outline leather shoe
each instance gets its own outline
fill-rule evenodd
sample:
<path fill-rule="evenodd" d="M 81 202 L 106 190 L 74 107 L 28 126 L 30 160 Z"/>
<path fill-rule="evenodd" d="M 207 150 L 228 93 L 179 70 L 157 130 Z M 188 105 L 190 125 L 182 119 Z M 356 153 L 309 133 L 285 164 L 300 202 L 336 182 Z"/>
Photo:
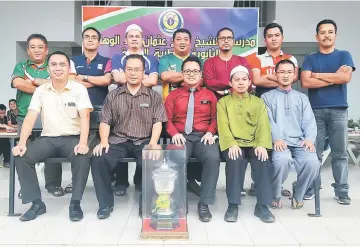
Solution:
<path fill-rule="evenodd" d="M 127 188 L 123 186 L 115 186 L 114 191 L 114 195 L 117 196 L 124 196 L 126 194 Z"/>
<path fill-rule="evenodd" d="M 203 222 L 210 222 L 212 218 L 212 215 L 209 210 L 208 205 L 204 204 L 199 202 L 198 205 L 198 210 L 199 220 Z"/>
<path fill-rule="evenodd" d="M 229 205 L 225 214 L 224 219 L 227 222 L 236 222 L 238 219 L 238 205 Z"/>
<path fill-rule="evenodd" d="M 199 186 L 198 183 L 194 180 L 188 180 L 187 185 L 187 190 L 191 192 L 192 192 L 198 196 L 200 196 L 201 192 L 200 184 Z"/>
<path fill-rule="evenodd" d="M 30 221 L 36 219 L 38 216 L 46 213 L 46 207 L 43 201 L 39 204 L 33 204 L 27 212 L 22 215 L 19 219 L 21 220 L 19 221 Z"/>
<path fill-rule="evenodd" d="M 74 221 L 79 221 L 83 219 L 83 212 L 79 204 L 70 204 L 69 207 L 69 217 L 71 221 L 76 222 Z"/>
<path fill-rule="evenodd" d="M 256 205 L 254 213 L 254 215 L 260 218 L 263 222 L 267 223 L 271 223 L 275 221 L 275 217 L 274 216 L 270 211 L 267 206 L 263 205 Z"/>
<path fill-rule="evenodd" d="M 97 213 L 98 220 L 99 219 L 105 219 L 109 217 L 111 213 L 112 211 L 113 213 L 113 207 L 107 207 L 105 208 L 100 208 Z"/>

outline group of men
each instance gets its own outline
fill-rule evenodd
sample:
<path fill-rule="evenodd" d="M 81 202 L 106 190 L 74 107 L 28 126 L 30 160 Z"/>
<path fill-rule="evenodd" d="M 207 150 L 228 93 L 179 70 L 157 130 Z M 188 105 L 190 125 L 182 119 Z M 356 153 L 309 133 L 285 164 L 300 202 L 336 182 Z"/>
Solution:
<path fill-rule="evenodd" d="M 316 25 L 316 38 L 319 44 L 319 51 L 306 56 L 301 77 L 302 86 L 309 89 L 309 97 L 292 89 L 292 85 L 298 78 L 298 66 L 295 58 L 282 52 L 283 30 L 279 24 L 271 23 L 265 27 L 264 34 L 267 52 L 249 59 L 233 54 L 234 32 L 228 27 L 220 29 L 216 35 L 220 55 L 208 59 L 204 62 L 190 54 L 192 37 L 188 29 L 177 29 L 173 35 L 174 52 L 158 59 L 153 56 L 144 54 L 142 50 L 143 36 L 142 29 L 134 23 L 126 28 L 125 39 L 128 49 L 125 54 L 115 55 L 111 60 L 97 53 L 101 38 L 100 32 L 91 26 L 82 32 L 84 54 L 71 59 L 61 52 L 54 52 L 46 58 L 48 50 L 46 38 L 38 34 L 31 35 L 28 39 L 29 60 L 18 64 L 15 68 L 11 84 L 18 89 L 20 139 L 13 152 L 22 192 L 23 203 L 32 203 L 31 208 L 19 218 L 23 221 L 29 221 L 46 212 L 35 171 L 35 164 L 53 156 L 67 158 L 71 162 L 72 180 L 72 196 L 69 208 L 70 221 L 79 221 L 84 217 L 80 202 L 91 170 L 99 206 L 97 214 L 99 219 L 109 218 L 114 206 L 114 195 L 124 195 L 129 185 L 127 163 L 118 163 L 124 157 L 135 157 L 137 166 L 133 182 L 141 192 L 142 149 L 147 145 L 157 145 L 164 128 L 174 144 L 186 146 L 187 159 L 194 156 L 200 162 L 189 164 L 187 178 L 196 187 L 195 179 L 200 182 L 198 209 L 199 221 L 208 222 L 213 218 L 208 206 L 214 202 L 221 160 L 226 161 L 226 191 L 229 204 L 224 219 L 228 222 L 237 222 L 246 167 L 249 161 L 252 168 L 253 189 L 257 199 L 254 214 L 265 222 L 275 222 L 275 217 L 268 208 L 282 208 L 281 194 L 282 186 L 287 177 L 289 168 L 294 165 L 297 173 L 297 181 L 293 183 L 291 204 L 293 209 L 302 209 L 305 194 L 319 174 L 320 165 L 325 138 L 330 137 L 335 196 L 340 204 L 350 204 L 351 200 L 348 195 L 347 168 L 347 100 L 346 89 L 354 67 L 351 56 L 348 52 L 335 49 L 337 26 L 332 20 L 323 20 Z M 103 105 L 99 119 L 99 133 L 89 129 L 89 115 L 95 105 Z M 27 142 L 39 113 L 41 113 L 43 129 L 41 137 L 28 144 Z M 151 89 L 160 79 L 164 86 L 163 97 Z M 118 88 L 108 92 L 112 79 L 118 84 Z M 249 93 L 253 83 L 256 87 L 256 96 Z M 51 192 L 61 184 L 51 184 Z M 56 164 L 45 164 L 49 171 Z M 116 185 L 112 190 L 112 180 L 115 175 Z"/>

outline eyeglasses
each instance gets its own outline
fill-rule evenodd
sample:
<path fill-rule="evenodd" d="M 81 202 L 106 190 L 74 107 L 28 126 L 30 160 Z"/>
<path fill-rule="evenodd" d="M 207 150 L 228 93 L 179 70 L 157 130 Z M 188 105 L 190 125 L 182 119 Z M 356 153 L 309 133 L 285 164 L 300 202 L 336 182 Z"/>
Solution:
<path fill-rule="evenodd" d="M 133 73 L 131 72 L 138 73 L 139 73 L 143 71 L 142 69 L 138 68 L 133 68 L 135 69 L 131 68 L 126 68 L 126 71 L 129 73 Z"/>
<path fill-rule="evenodd" d="M 97 36 L 92 36 L 87 35 L 83 36 L 83 39 L 88 40 L 97 40 L 100 38 Z"/>
<path fill-rule="evenodd" d="M 228 37 L 218 37 L 218 40 L 220 40 L 224 42 L 224 41 L 228 40 L 230 40 L 228 41 L 233 40 L 234 37 L 230 36 L 226 36 Z"/>
<path fill-rule="evenodd" d="M 294 74 L 294 71 L 280 71 L 276 73 L 280 75 L 282 76 L 290 74 Z"/>
<path fill-rule="evenodd" d="M 202 71 L 198 70 L 186 70 L 184 71 L 183 72 L 183 73 L 189 76 L 189 74 L 190 76 L 192 72 L 194 75 L 197 75 Z"/>

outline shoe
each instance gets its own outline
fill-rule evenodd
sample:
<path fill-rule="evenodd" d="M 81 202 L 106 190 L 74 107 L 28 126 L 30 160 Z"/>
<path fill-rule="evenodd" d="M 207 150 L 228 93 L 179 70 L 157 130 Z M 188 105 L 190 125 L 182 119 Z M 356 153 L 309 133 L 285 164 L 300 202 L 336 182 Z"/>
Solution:
<path fill-rule="evenodd" d="M 303 200 L 312 200 L 314 197 L 315 196 L 313 192 L 313 189 L 308 189 L 305 194 L 303 198 Z"/>
<path fill-rule="evenodd" d="M 236 222 L 238 219 L 238 205 L 230 204 L 228 207 L 224 217 L 224 220 L 227 222 Z"/>
<path fill-rule="evenodd" d="M 140 192 L 141 190 L 142 192 L 142 185 L 140 184 L 135 184 L 135 190 Z"/>
<path fill-rule="evenodd" d="M 112 211 L 113 213 L 113 207 L 108 207 L 104 208 L 99 208 L 98 213 L 97 211 L 97 215 L 98 219 L 105 219 L 109 217 L 111 213 Z"/>
<path fill-rule="evenodd" d="M 267 223 L 271 223 L 275 221 L 275 217 L 274 216 L 270 211 L 267 206 L 263 205 L 256 205 L 254 213 L 254 215 L 260 218 L 263 222 Z"/>
<path fill-rule="evenodd" d="M 18 193 L 18 198 L 21 199 L 22 199 L 22 193 L 20 189 Z"/>
<path fill-rule="evenodd" d="M 4 167 L 9 168 L 10 166 L 10 162 L 5 162 L 3 165 Z"/>
<path fill-rule="evenodd" d="M 72 193 L 72 188 L 73 190 L 72 183 L 71 183 L 67 185 L 64 190 L 64 193 Z"/>
<path fill-rule="evenodd" d="M 114 195 L 117 196 L 124 196 L 126 194 L 127 188 L 124 186 L 121 185 L 119 186 L 120 185 L 114 187 Z"/>
<path fill-rule="evenodd" d="M 39 204 L 33 204 L 27 212 L 22 215 L 19 219 L 21 220 L 19 221 L 30 221 L 36 219 L 38 216 L 46 213 L 46 207 L 43 201 Z"/>
<path fill-rule="evenodd" d="M 187 190 L 192 192 L 198 196 L 200 196 L 201 192 L 201 189 L 197 182 L 194 180 L 188 180 L 187 185 Z"/>
<path fill-rule="evenodd" d="M 247 194 L 245 190 L 243 188 L 241 191 L 241 196 L 246 196 Z"/>
<path fill-rule="evenodd" d="M 251 186 L 250 190 L 248 191 L 248 195 L 252 196 L 256 196 L 256 189 L 254 183 L 252 183 Z"/>
<path fill-rule="evenodd" d="M 69 207 L 69 217 L 71 221 L 76 222 L 74 221 L 79 221 L 83 219 L 83 212 L 79 204 L 70 204 Z"/>
<path fill-rule="evenodd" d="M 338 203 L 344 205 L 349 205 L 351 204 L 351 200 L 348 195 L 348 192 L 341 192 L 337 194 L 339 195 L 337 196 L 335 196 L 335 201 L 336 199 Z"/>
<path fill-rule="evenodd" d="M 208 205 L 204 204 L 199 202 L 198 205 L 198 210 L 199 220 L 203 222 L 210 222 L 212 218 L 212 215 L 209 210 Z"/>
<path fill-rule="evenodd" d="M 55 197 L 59 197 L 64 196 L 65 193 L 64 192 L 63 188 L 59 186 L 60 187 L 51 187 L 47 189 L 49 193 L 53 195 Z"/>

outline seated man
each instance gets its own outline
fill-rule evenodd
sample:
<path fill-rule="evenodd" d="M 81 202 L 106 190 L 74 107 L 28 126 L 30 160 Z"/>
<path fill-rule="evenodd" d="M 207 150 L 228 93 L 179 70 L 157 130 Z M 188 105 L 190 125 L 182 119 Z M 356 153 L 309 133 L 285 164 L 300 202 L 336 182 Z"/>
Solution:
<path fill-rule="evenodd" d="M 295 79 L 295 64 L 290 60 L 282 60 L 276 65 L 275 70 L 277 74 L 278 88 L 270 91 L 261 96 L 267 106 L 269 119 L 271 124 L 272 137 L 273 143 L 272 164 L 273 171 L 271 175 L 273 186 L 273 197 L 272 208 L 282 208 L 281 195 L 281 187 L 287 178 L 289 167 L 293 158 L 297 176 L 297 182 L 293 182 L 293 190 L 292 209 L 299 209 L 303 207 L 303 197 L 306 191 L 317 177 L 320 165 L 315 150 L 314 143 L 316 139 L 317 131 L 316 121 L 307 96 L 295 90 L 292 90 L 292 84 Z"/>
<path fill-rule="evenodd" d="M 217 106 L 217 115 L 218 129 L 223 160 L 226 160 L 226 191 L 229 205 L 224 218 L 228 222 L 236 222 L 238 218 L 238 206 L 240 203 L 240 189 L 244 182 L 245 168 L 249 161 L 253 168 L 257 185 L 256 195 L 257 201 L 255 208 L 254 215 L 258 217 L 265 222 L 274 222 L 275 218 L 269 210 L 267 206 L 271 203 L 271 183 L 268 174 L 268 168 L 269 164 L 267 150 L 272 148 L 270 124 L 268 119 L 266 107 L 262 100 L 255 96 L 251 95 L 247 92 L 251 82 L 248 69 L 240 65 L 231 70 L 230 76 L 230 86 L 233 88 L 231 94 L 220 99 Z"/>
<path fill-rule="evenodd" d="M 94 155 L 91 160 L 91 167 L 94 184 L 99 205 L 99 209 L 97 215 L 99 219 L 103 219 L 108 218 L 113 210 L 114 204 L 114 198 L 111 186 L 111 179 L 117 166 L 124 164 L 117 162 L 121 159 L 127 157 L 132 157 L 136 159 L 136 163 L 141 169 L 142 161 L 142 149 L 147 144 L 157 145 L 162 129 L 162 122 L 166 122 L 167 120 L 161 96 L 156 92 L 145 86 L 141 83 L 144 77 L 145 61 L 143 55 L 132 54 L 126 57 L 125 68 L 126 83 L 117 89 L 110 91 L 105 100 L 103 108 L 100 115 L 100 143 L 93 150 Z"/>
<path fill-rule="evenodd" d="M 29 221 L 46 212 L 46 207 L 41 198 L 41 194 L 35 168 L 36 163 L 45 161 L 46 159 L 54 156 L 67 158 L 71 162 L 72 172 L 72 182 L 74 187 L 69 208 L 69 217 L 71 221 L 80 221 L 83 217 L 83 213 L 80 206 L 80 202 L 87 182 L 90 166 L 87 141 L 89 130 L 89 124 L 90 112 L 93 108 L 90 102 L 86 88 L 82 85 L 68 80 L 70 68 L 70 60 L 63 52 L 55 52 L 49 56 L 49 71 L 51 82 L 39 86 L 35 91 L 29 106 L 27 114 L 22 126 L 20 139 L 16 147 L 13 148 L 13 153 L 15 157 L 15 163 L 22 191 L 22 201 L 24 204 L 32 202 L 31 208 L 24 214 L 20 218 L 21 221 Z M 42 129 L 41 137 L 36 139 L 27 147 L 26 144 L 34 126 L 36 119 L 41 111 L 43 131 Z"/>
<path fill-rule="evenodd" d="M 198 159 L 203 167 L 201 182 L 201 190 L 198 208 L 199 219 L 204 222 L 208 222 L 213 218 L 207 205 L 213 204 L 219 172 L 220 159 L 218 143 L 216 144 L 213 136 L 216 132 L 217 128 L 216 115 L 216 109 L 217 99 L 213 92 L 205 88 L 201 88 L 199 84 L 201 80 L 201 61 L 196 57 L 190 55 L 182 64 L 181 68 L 184 80 L 185 86 L 172 91 L 166 99 L 165 104 L 168 119 L 167 126 L 167 131 L 172 138 L 173 143 L 181 145 L 186 145 L 187 155 L 187 159 L 194 157 Z M 195 165 L 191 163 L 187 165 Z"/>

